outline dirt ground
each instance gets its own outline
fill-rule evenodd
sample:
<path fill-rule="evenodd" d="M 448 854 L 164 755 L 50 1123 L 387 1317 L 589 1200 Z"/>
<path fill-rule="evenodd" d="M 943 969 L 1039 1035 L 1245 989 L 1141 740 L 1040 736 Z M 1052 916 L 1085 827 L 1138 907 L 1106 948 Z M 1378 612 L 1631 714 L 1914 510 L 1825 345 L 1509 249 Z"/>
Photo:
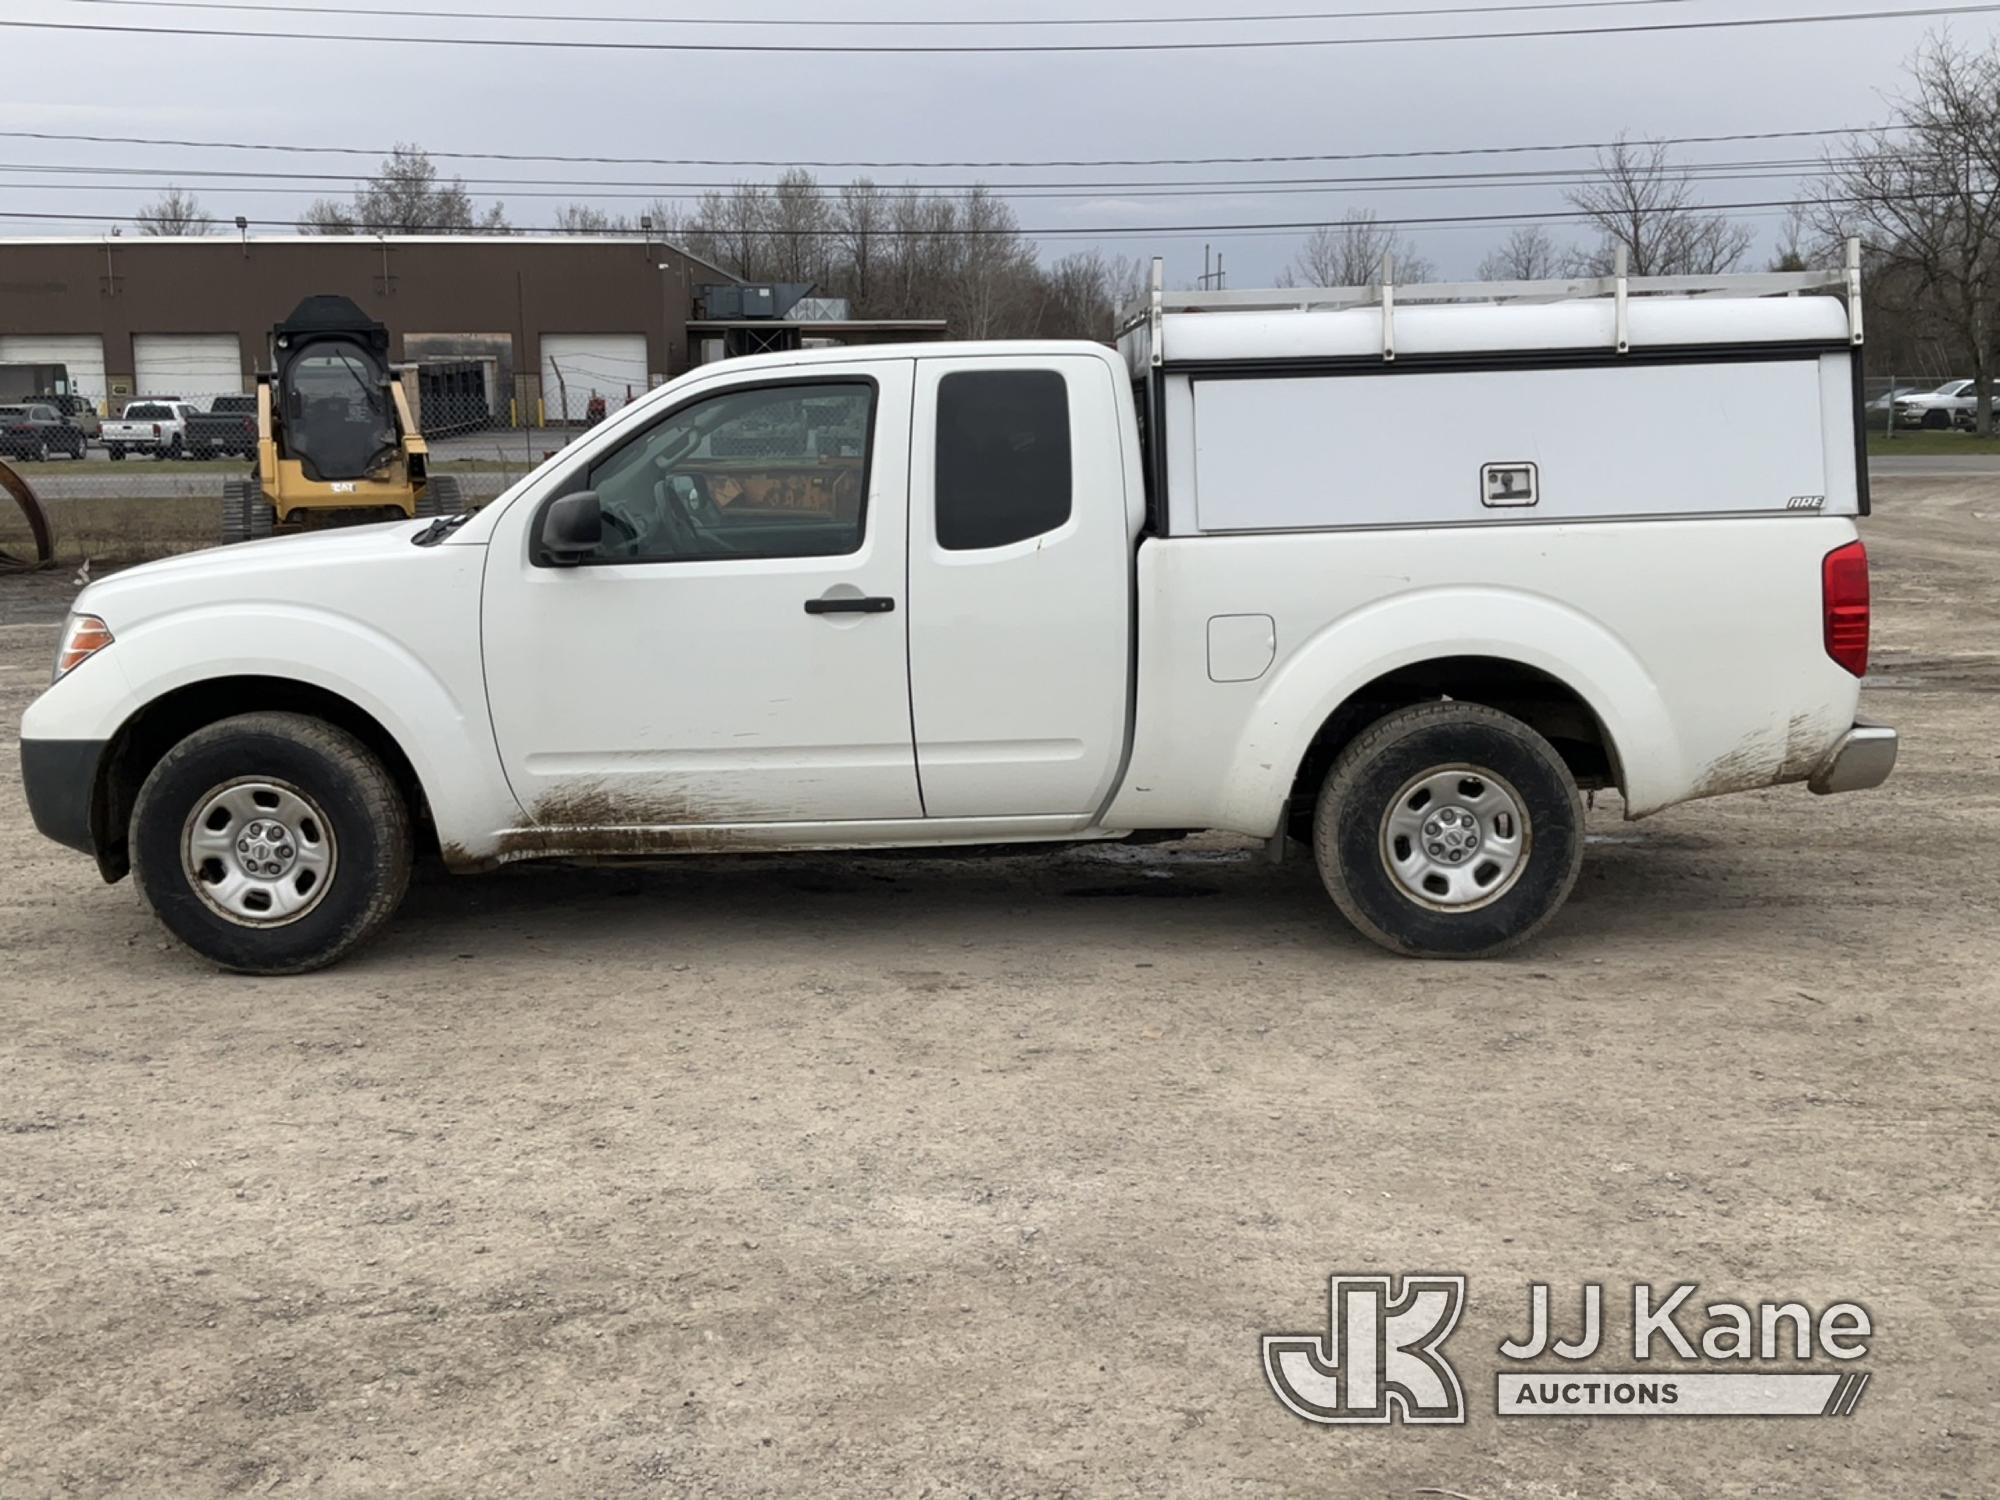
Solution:
<path fill-rule="evenodd" d="M 1390 959 L 1346 930 L 1303 859 L 1272 869 L 1234 841 L 958 862 L 812 857 L 424 877 L 385 938 L 330 973 L 279 982 L 220 977 L 166 942 L 131 892 L 32 833 L 11 773 L 0 796 L 0 1495 L 967 1496 L 1963 1497 L 1999 1493 L 1995 1046 L 2000 977 L 2000 626 L 2000 477 L 1883 481 L 1873 521 L 1878 646 L 1867 711 L 1904 729 L 1903 766 L 1879 793 L 1819 800 L 1798 787 L 1689 806 L 1631 826 L 1601 797 L 1582 882 L 1546 939 L 1508 961 L 1450 967 Z M 1866 1401 L 1845 1420 L 1532 1420 L 1493 1415 L 1497 1342 L 1521 1329 L 1530 1280 L 1569 1318 L 1579 1283 L 1700 1282 L 1699 1299 L 1862 1301 L 1875 1317 Z M 1259 1372 L 1259 1334 L 1325 1330 L 1330 1272 L 1465 1272 L 1471 1306 L 1448 1346 L 1473 1412 L 1463 1428 L 1320 1428 L 1282 1411 Z M 44 681 L 69 578 L 0 579 L 0 709 L 11 723 Z"/>

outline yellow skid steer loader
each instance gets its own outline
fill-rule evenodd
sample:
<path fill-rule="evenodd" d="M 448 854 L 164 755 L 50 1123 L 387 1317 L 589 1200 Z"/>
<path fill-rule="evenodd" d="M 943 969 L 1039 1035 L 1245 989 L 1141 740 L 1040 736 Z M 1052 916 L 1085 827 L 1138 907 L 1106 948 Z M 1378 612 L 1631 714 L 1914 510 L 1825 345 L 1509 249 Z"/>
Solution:
<path fill-rule="evenodd" d="M 388 366 L 389 333 L 345 296 L 321 295 L 306 298 L 272 334 L 273 369 L 257 373 L 258 456 L 250 477 L 225 484 L 221 538 L 226 543 L 309 529 L 457 513 L 462 507 L 457 479 L 430 474 L 428 444 L 416 431 L 402 386 Z"/>

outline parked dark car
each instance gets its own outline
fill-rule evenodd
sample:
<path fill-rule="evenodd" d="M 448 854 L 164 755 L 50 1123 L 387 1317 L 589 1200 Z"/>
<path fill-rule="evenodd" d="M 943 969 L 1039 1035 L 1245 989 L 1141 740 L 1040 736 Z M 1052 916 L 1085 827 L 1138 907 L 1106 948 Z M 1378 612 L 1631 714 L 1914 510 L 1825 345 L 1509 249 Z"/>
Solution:
<path fill-rule="evenodd" d="M 221 395 L 214 398 L 206 411 L 192 414 L 187 418 L 184 434 L 184 452 L 192 459 L 211 459 L 218 454 L 233 454 L 248 458 L 255 455 L 259 439 L 256 395 Z"/>
<path fill-rule="evenodd" d="M 49 403 L 38 402 L 21 405 L 0 406 L 0 451 L 12 457 L 44 461 L 59 453 L 78 459 L 84 458 L 87 448 L 87 438 L 81 429 Z"/>

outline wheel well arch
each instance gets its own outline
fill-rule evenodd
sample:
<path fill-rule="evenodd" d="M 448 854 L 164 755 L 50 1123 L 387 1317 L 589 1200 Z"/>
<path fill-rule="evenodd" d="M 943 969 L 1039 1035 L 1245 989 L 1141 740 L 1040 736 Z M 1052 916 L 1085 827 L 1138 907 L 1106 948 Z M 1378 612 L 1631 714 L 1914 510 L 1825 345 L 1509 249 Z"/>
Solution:
<path fill-rule="evenodd" d="M 379 758 L 403 797 L 421 845 L 434 848 L 436 839 L 428 802 L 415 768 L 392 733 L 364 708 L 337 693 L 314 684 L 280 677 L 244 675 L 207 679 L 175 688 L 141 707 L 122 724 L 101 756 L 93 789 L 90 820 L 100 871 L 112 882 L 129 872 L 128 826 L 139 789 L 158 762 L 175 744 L 205 726 L 246 712 L 295 712 L 327 722 L 352 734 Z"/>
<path fill-rule="evenodd" d="M 1386 672 L 1360 687 L 1330 713 L 1312 738 L 1294 774 L 1290 804 L 1291 823 L 1309 822 L 1322 780 L 1342 751 L 1367 728 L 1389 714 L 1420 703 L 1449 699 L 1482 704 L 1520 719 L 1548 739 L 1583 790 L 1624 786 L 1616 744 L 1593 707 L 1568 684 L 1544 670 L 1502 657 L 1452 656 L 1417 662 Z"/>

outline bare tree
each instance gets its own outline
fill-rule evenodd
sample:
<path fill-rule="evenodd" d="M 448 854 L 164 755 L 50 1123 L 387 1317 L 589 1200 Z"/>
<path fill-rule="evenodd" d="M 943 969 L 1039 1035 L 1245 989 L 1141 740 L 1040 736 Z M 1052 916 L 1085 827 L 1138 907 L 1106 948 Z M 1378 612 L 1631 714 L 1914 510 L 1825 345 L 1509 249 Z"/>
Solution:
<path fill-rule="evenodd" d="M 415 144 L 397 143 L 374 177 L 359 185 L 348 204 L 323 199 L 315 201 L 306 211 L 300 225 L 306 232 L 325 234 L 433 234 L 506 233 L 509 228 L 502 203 L 495 203 L 482 210 L 475 206 L 461 179 L 443 180 L 428 154 Z"/>
<path fill-rule="evenodd" d="M 1574 256 L 1573 267 L 1582 275 L 1609 275 L 1619 246 L 1627 251 L 1629 273 L 1635 276 L 1710 275 L 1731 271 L 1740 263 L 1752 240 L 1751 231 L 1719 214 L 1703 211 L 1697 202 L 1691 177 L 1673 165 L 1664 144 L 1633 143 L 1621 137 L 1612 147 L 1598 151 L 1596 180 L 1567 194 L 1569 202 L 1601 233 L 1598 248 Z"/>
<path fill-rule="evenodd" d="M 1532 224 L 1513 228 L 1505 242 L 1487 255 L 1480 263 L 1477 273 L 1481 280 L 1494 281 L 1545 280 L 1560 276 L 1567 257 L 1575 254 L 1559 250 L 1544 226 Z"/>
<path fill-rule="evenodd" d="M 843 186 L 831 211 L 831 223 L 837 233 L 836 246 L 845 259 L 848 270 L 846 284 L 854 315 L 864 317 L 873 316 L 876 303 L 876 280 L 882 252 L 881 235 L 890 211 L 883 192 L 871 179 L 863 177 Z"/>
<path fill-rule="evenodd" d="M 1977 381 L 1976 429 L 1983 435 L 1993 431 L 1994 338 L 2000 326 L 2000 279 L 1995 276 L 1996 250 L 2000 250 L 2000 43 L 1977 52 L 1958 47 L 1947 37 L 1935 37 L 1910 60 L 1911 93 L 1897 101 L 1895 122 L 1849 140 L 1828 162 L 1834 169 L 1812 210 L 1813 228 L 1830 239 L 1857 233 L 1867 246 L 1871 312 L 1881 310 L 1938 340 L 1968 365 Z"/>
<path fill-rule="evenodd" d="M 1393 278 L 1400 283 L 1415 283 L 1434 279 L 1434 267 L 1407 238 L 1398 236 L 1393 227 L 1379 224 L 1371 210 L 1351 211 L 1338 225 L 1316 228 L 1287 268 L 1277 277 L 1279 286 L 1343 287 L 1376 285 L 1380 280 L 1384 255 L 1391 256 Z"/>
<path fill-rule="evenodd" d="M 134 215 L 139 234 L 151 236 L 209 235 L 213 227 L 205 215 L 198 196 L 171 185 L 152 202 Z"/>
<path fill-rule="evenodd" d="M 865 177 L 833 188 L 796 169 L 770 185 L 744 184 L 705 193 L 689 218 L 656 226 L 691 254 L 754 282 L 783 281 L 815 284 L 825 296 L 846 298 L 857 316 L 879 318 L 943 317 L 965 337 L 1110 336 L 1112 309 L 1143 287 L 1144 267 L 1135 261 L 1075 255 L 1045 270 L 1006 203 L 984 188 L 949 194 L 915 185 L 884 187 Z"/>
<path fill-rule="evenodd" d="M 629 218 L 621 214 L 614 214 L 590 204 L 573 201 L 557 209 L 554 218 L 554 227 L 558 232 L 581 235 L 631 232 L 635 226 Z"/>
<path fill-rule="evenodd" d="M 1083 338 L 1106 343 L 1114 342 L 1119 315 L 1143 297 L 1148 277 L 1146 262 L 1125 256 L 1106 257 L 1098 250 L 1066 255 L 1041 272 L 1041 313 L 1034 331 L 1041 336 Z"/>
<path fill-rule="evenodd" d="M 1799 272 L 1807 270 L 1816 249 L 1815 241 L 1817 237 L 1805 205 L 1795 204 L 1788 209 L 1769 268 L 1773 272 Z"/>

